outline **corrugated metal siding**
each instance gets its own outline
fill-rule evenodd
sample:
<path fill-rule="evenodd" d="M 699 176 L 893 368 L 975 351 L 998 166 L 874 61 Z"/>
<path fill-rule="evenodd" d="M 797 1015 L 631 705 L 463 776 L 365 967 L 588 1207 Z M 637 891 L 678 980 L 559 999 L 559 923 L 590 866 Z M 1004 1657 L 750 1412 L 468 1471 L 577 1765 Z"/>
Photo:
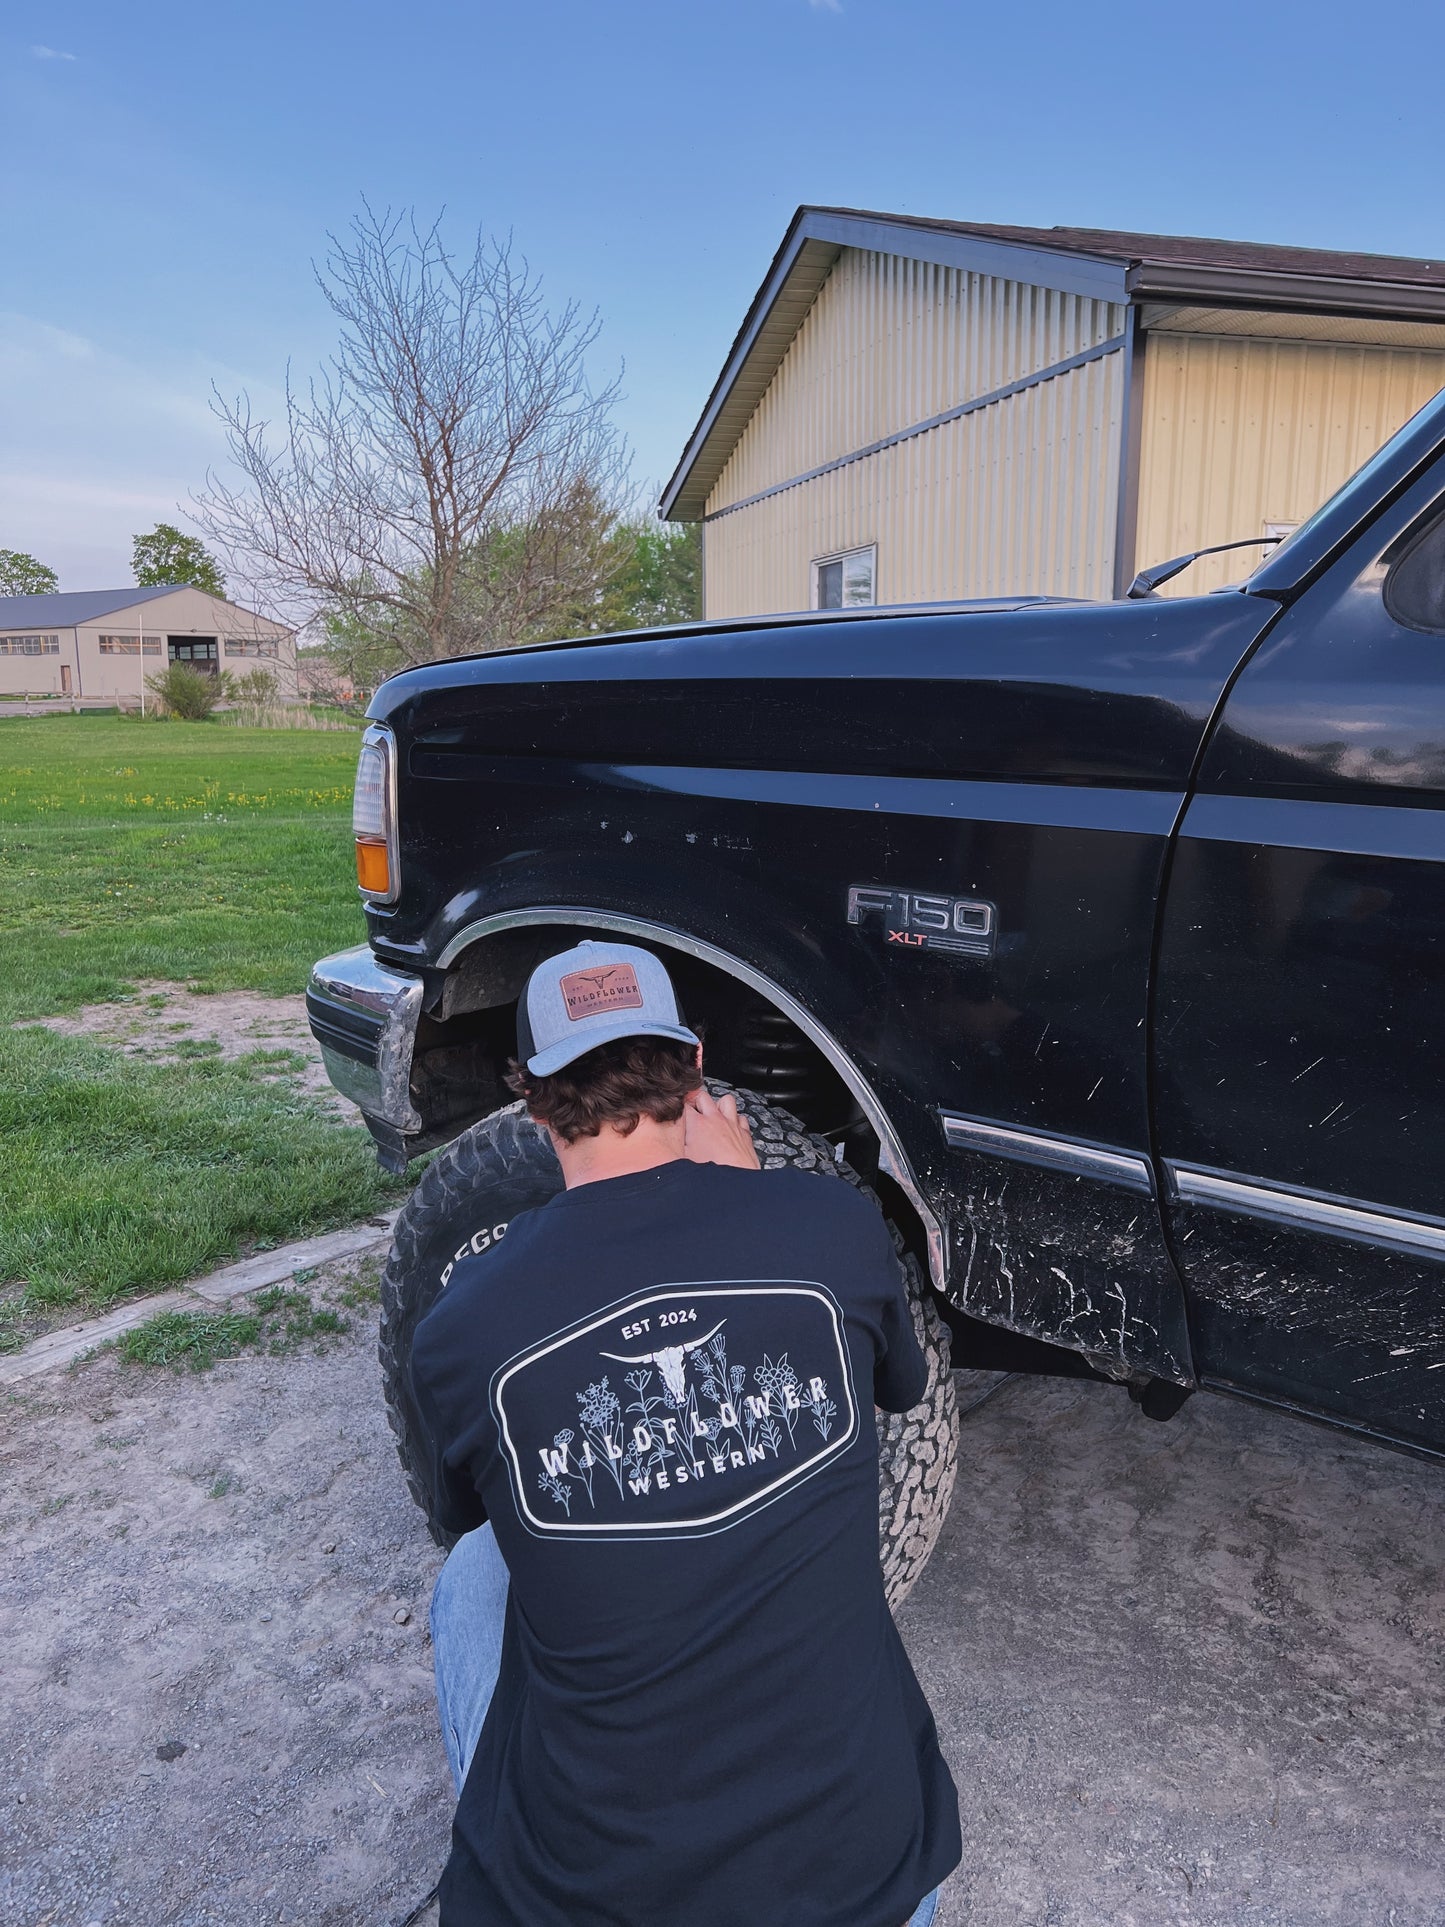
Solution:
<path fill-rule="evenodd" d="M 709 513 L 1116 335 L 1124 324 L 1120 306 L 890 255 L 844 249 L 707 502 Z"/>
<path fill-rule="evenodd" d="M 1265 523 L 1302 521 L 1445 383 L 1445 353 L 1327 343 L 1152 333 L 1147 337 L 1136 566 L 1144 566 L 1197 547 L 1263 533 Z M 1255 564 L 1248 550 L 1199 562 L 1164 590 L 1165 594 L 1196 594 L 1241 579 Z"/>
<path fill-rule="evenodd" d="M 709 523 L 705 534 L 707 613 L 716 618 L 808 607 L 811 559 L 877 543 L 877 595 L 879 602 L 909 602 L 1024 592 L 1103 597 L 1111 595 L 1124 358 L 1117 353 L 911 440 Z"/>

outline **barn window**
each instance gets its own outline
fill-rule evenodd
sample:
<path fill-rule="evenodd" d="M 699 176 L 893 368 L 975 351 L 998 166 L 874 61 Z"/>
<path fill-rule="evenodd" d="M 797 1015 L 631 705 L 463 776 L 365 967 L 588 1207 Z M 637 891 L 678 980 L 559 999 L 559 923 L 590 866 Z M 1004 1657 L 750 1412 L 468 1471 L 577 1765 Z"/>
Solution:
<path fill-rule="evenodd" d="M 228 658 L 238 657 L 247 658 L 275 658 L 279 655 L 277 638 L 250 638 L 226 637 L 225 642 L 225 653 Z"/>
<path fill-rule="evenodd" d="M 137 635 L 110 635 L 102 634 L 99 638 L 99 653 L 104 654 L 137 655 L 141 653 L 141 637 Z M 149 656 L 159 656 L 161 647 L 160 637 L 144 637 L 144 655 Z"/>
<path fill-rule="evenodd" d="M 816 609 L 831 609 L 873 605 L 876 601 L 876 545 L 814 560 L 812 567 L 812 606 Z"/>
<path fill-rule="evenodd" d="M 0 640 L 0 654 L 23 655 L 59 654 L 59 635 L 17 635 Z"/>

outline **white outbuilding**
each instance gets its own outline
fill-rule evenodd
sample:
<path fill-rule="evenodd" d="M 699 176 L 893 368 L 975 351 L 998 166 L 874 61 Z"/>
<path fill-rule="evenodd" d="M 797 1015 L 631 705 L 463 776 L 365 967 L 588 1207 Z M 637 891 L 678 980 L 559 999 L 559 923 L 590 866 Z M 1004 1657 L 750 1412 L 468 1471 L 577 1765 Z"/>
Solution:
<path fill-rule="evenodd" d="M 279 696 L 297 695 L 295 634 L 281 625 L 193 586 L 163 586 L 0 597 L 0 696 L 59 696 L 139 707 L 143 677 L 157 675 L 168 663 L 183 662 L 204 674 L 265 669 L 275 676 Z"/>
<path fill-rule="evenodd" d="M 786 234 L 661 502 L 664 517 L 703 524 L 705 614 L 725 618 L 799 609 L 1036 593 L 1104 599 L 1123 592 L 1137 568 L 1212 544 L 1283 534 L 1306 517 L 1445 382 L 1445 262 L 1113 231 L 1013 227 L 804 206 Z M 1244 576 L 1255 563 L 1246 551 L 1199 562 L 1165 593 L 1196 593 Z"/>

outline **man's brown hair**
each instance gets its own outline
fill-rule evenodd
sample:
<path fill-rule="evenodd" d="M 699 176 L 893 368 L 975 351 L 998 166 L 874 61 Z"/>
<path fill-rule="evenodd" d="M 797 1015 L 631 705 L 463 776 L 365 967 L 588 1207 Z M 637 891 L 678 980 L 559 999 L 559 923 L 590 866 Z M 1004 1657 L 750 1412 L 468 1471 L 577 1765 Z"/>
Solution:
<path fill-rule="evenodd" d="M 632 1035 L 599 1045 L 549 1076 L 535 1076 L 513 1058 L 506 1080 L 510 1089 L 523 1098 L 533 1119 L 550 1127 L 565 1143 L 598 1134 L 605 1123 L 629 1135 L 644 1115 L 661 1124 L 675 1123 L 682 1116 L 686 1098 L 702 1086 L 695 1046 L 671 1039 Z"/>

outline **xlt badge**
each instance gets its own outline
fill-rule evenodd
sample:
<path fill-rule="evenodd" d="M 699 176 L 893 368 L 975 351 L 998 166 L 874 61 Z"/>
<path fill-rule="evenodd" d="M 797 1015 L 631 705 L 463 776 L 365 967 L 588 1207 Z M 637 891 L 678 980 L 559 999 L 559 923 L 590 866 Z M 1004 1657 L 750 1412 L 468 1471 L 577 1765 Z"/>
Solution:
<path fill-rule="evenodd" d="M 969 957 L 987 957 L 993 954 L 997 922 L 995 905 L 984 900 L 866 885 L 852 885 L 848 889 L 847 920 L 850 925 L 878 928 L 886 943 L 904 949 Z"/>

